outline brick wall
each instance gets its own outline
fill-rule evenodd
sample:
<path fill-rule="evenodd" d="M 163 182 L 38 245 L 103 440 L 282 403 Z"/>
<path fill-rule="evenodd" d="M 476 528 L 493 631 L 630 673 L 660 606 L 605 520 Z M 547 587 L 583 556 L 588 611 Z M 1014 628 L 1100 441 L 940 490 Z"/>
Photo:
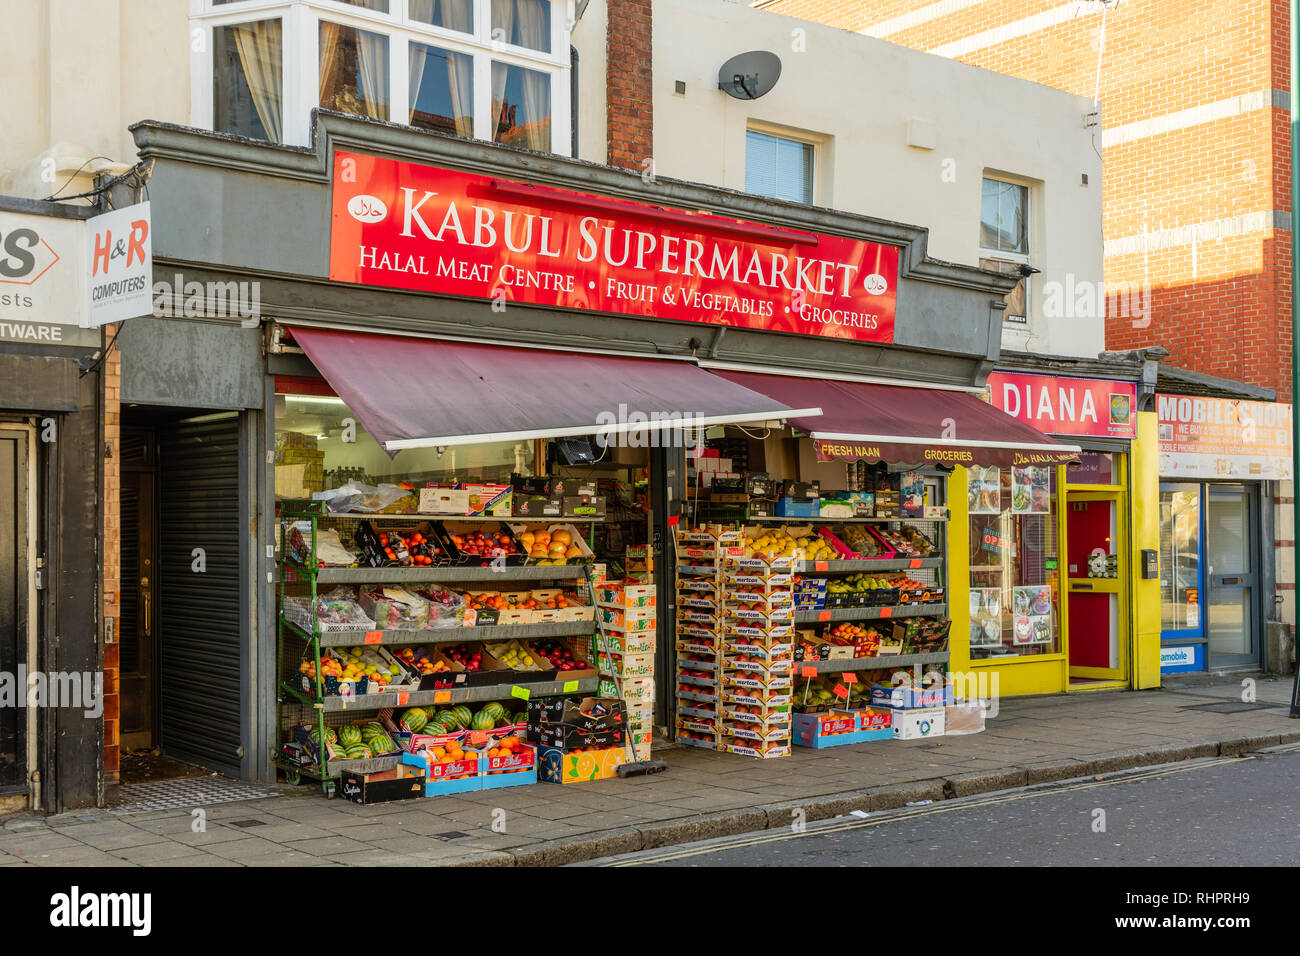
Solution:
<path fill-rule="evenodd" d="M 1290 401 L 1290 234 L 1273 228 L 1274 212 L 1290 213 L 1289 119 L 1285 110 L 1271 107 L 1271 91 L 1289 88 L 1287 0 L 1125 0 L 1107 11 L 1100 83 L 1104 127 L 1112 142 L 1101 147 L 1105 163 L 1106 280 L 1111 289 L 1149 286 L 1154 310 L 1149 325 L 1116 316 L 1107 321 L 1107 348 L 1122 349 L 1159 344 L 1171 349 L 1173 364 L 1276 389 L 1282 401 Z M 855 31 L 868 30 L 891 42 L 930 52 L 942 48 L 961 61 L 1091 97 L 1096 92 L 1102 21 L 1099 4 L 1060 0 L 955 0 L 943 7 L 931 0 L 890 0 L 869 4 L 832 0 L 771 0 L 763 9 Z M 1198 116 L 1177 115 L 1198 108 L 1211 110 Z"/>
<path fill-rule="evenodd" d="M 121 353 L 115 346 L 104 362 L 104 443 L 113 452 L 104 461 L 104 486 L 102 542 L 102 584 L 104 628 L 106 634 L 111 623 L 114 641 L 103 644 L 104 693 L 104 770 L 103 793 L 105 804 L 110 805 L 117 801 L 120 782 L 119 717 L 120 709 L 119 686 L 119 658 L 121 610 L 120 601 L 121 566 L 120 546 L 121 540 L 120 484 L 121 480 L 120 407 Z M 117 326 L 108 326 L 105 331 L 108 340 L 112 340 Z"/>
<path fill-rule="evenodd" d="M 609 0 L 607 36 L 607 161 L 609 165 L 638 170 L 644 169 L 653 152 L 652 65 L 652 27 L 651 0 Z"/>

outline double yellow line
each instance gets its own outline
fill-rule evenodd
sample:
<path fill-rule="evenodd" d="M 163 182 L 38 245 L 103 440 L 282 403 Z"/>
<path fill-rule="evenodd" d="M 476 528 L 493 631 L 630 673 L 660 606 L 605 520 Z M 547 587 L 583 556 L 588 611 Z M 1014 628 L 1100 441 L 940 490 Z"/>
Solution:
<path fill-rule="evenodd" d="M 797 832 L 762 832 L 737 838 L 713 845 L 675 850 L 641 859 L 626 859 L 603 864 L 609 867 L 626 867 L 680 860 L 686 858 L 804 837 L 817 837 L 865 828 L 917 817 L 1009 803 L 1027 799 L 1078 791 L 1155 778 L 1237 762 L 1243 759 L 1254 759 L 1254 754 L 1241 757 L 1221 757 L 1188 765 L 1155 769 L 1061 786 L 1046 785 L 1041 789 L 984 798 L 946 801 L 921 809 L 901 809 L 875 819 L 859 819 Z"/>

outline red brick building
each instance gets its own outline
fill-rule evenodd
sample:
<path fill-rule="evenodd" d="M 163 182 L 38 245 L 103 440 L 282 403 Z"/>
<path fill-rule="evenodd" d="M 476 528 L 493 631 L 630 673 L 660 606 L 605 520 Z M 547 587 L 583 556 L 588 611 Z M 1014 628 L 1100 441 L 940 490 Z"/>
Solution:
<path fill-rule="evenodd" d="M 883 0 L 869 4 L 847 0 L 766 0 L 753 5 L 778 14 L 817 21 L 1099 99 L 1102 120 L 1096 142 L 1105 160 L 1105 266 L 1108 289 L 1150 287 L 1151 322 L 1110 315 L 1105 334 L 1109 350 L 1161 345 L 1171 350 L 1170 364 L 1277 390 L 1279 401 L 1290 401 L 1290 216 L 1287 5 L 1279 0 L 1108 0 Z"/>

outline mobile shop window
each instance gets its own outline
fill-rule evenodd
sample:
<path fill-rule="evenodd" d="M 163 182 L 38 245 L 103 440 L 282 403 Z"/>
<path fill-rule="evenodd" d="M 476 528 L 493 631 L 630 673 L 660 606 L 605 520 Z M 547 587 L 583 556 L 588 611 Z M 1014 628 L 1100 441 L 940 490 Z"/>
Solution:
<path fill-rule="evenodd" d="M 970 541 L 970 641 L 972 658 L 1043 655 L 1059 652 L 1060 589 L 1057 529 L 1058 512 L 1056 470 L 1051 467 L 1008 468 L 972 466 L 968 472 L 968 502 Z"/>
<path fill-rule="evenodd" d="M 1200 611 L 1201 515 L 1201 493 L 1197 485 L 1180 485 L 1160 489 L 1160 569 L 1162 631 L 1199 630 L 1202 625 Z"/>
<path fill-rule="evenodd" d="M 282 499 L 311 498 L 314 493 L 341 487 L 351 481 L 374 488 L 406 482 L 418 489 L 427 483 L 450 484 L 462 481 L 508 484 L 512 473 L 527 475 L 537 474 L 533 441 L 508 441 L 446 447 L 441 453 L 435 448 L 405 449 L 392 457 L 370 436 L 341 399 L 329 396 L 283 394 L 276 397 L 276 497 Z"/>

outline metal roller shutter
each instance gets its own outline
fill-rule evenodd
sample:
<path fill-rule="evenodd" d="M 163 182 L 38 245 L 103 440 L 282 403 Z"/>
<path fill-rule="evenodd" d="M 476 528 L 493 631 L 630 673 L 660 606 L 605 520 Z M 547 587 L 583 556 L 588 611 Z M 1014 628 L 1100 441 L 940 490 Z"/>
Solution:
<path fill-rule="evenodd" d="M 211 415 L 179 422 L 162 429 L 159 440 L 161 521 L 159 575 L 159 720 L 162 751 L 169 756 L 235 776 L 241 776 L 241 602 L 239 470 L 239 415 Z M 202 571 L 196 570 L 196 549 L 201 549 Z"/>

